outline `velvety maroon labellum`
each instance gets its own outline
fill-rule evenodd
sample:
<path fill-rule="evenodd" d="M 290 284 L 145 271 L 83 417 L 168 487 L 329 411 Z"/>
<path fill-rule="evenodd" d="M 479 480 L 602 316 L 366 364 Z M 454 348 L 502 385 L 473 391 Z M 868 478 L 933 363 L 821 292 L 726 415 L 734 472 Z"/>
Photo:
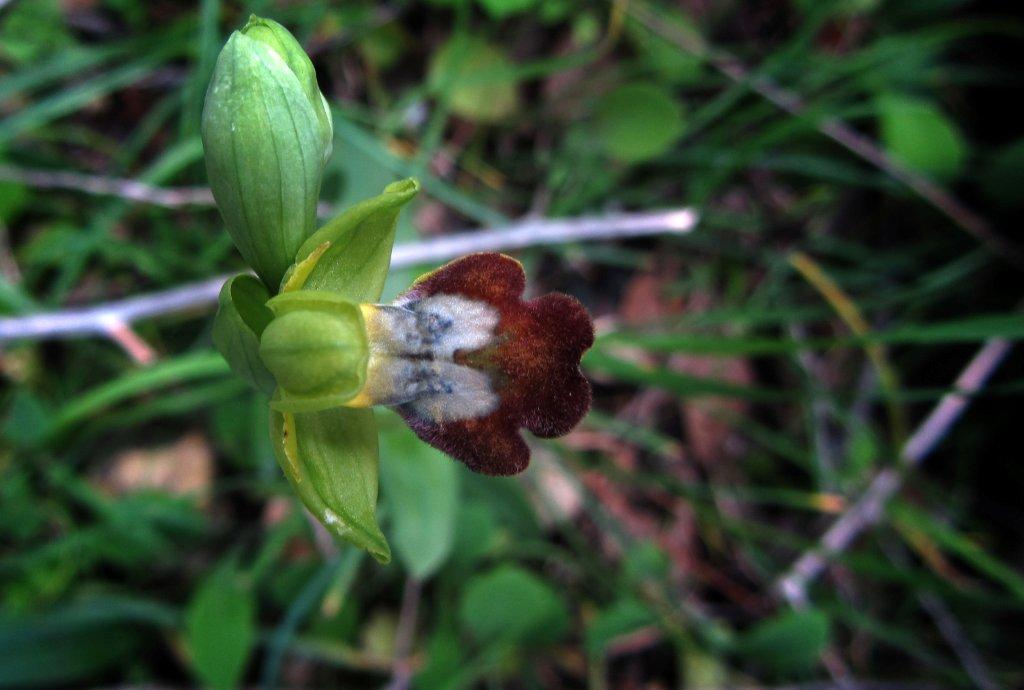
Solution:
<path fill-rule="evenodd" d="M 454 304 L 487 304 L 497 316 L 493 331 L 482 348 L 454 350 L 452 361 L 458 366 L 486 372 L 496 401 L 483 407 L 482 415 L 456 419 L 433 413 L 429 407 L 406 402 L 395 407 L 420 438 L 464 463 L 472 470 L 491 475 L 512 475 L 525 470 L 529 463 L 529 450 L 518 429 L 524 427 L 539 437 L 550 438 L 566 434 L 584 417 L 591 404 L 591 387 L 579 368 L 581 356 L 594 342 L 593 321 L 578 299 L 555 292 L 524 302 L 525 272 L 515 259 L 498 253 L 481 253 L 460 258 L 420 278 L 394 304 L 399 307 L 439 301 L 439 296 L 451 296 Z"/>

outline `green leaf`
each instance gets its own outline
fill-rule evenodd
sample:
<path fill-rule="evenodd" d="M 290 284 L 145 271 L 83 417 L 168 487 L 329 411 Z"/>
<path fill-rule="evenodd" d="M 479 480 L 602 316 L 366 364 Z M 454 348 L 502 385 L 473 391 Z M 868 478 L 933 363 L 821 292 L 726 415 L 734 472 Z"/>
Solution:
<path fill-rule="evenodd" d="M 267 43 L 235 31 L 222 49 L 207 93 L 202 122 L 202 135 L 209 181 L 228 231 L 243 257 L 270 289 L 276 289 L 285 271 L 294 261 L 296 251 L 314 230 L 323 168 L 330 149 L 330 123 L 322 97 L 312 98 L 308 92 L 308 74 L 300 80 L 287 61 Z"/>
<path fill-rule="evenodd" d="M 457 515 L 453 549 L 448 562 L 448 567 L 471 573 L 476 564 L 495 549 L 500 541 L 500 529 L 493 511 L 488 503 L 483 500 L 461 502 Z"/>
<path fill-rule="evenodd" d="M 29 63 L 50 55 L 67 45 L 73 42 L 64 19 L 60 2 L 56 0 L 36 0 L 35 2 L 15 3 L 0 21 L 0 57 L 5 57 L 16 63 Z"/>
<path fill-rule="evenodd" d="M 3 439 L 17 447 L 29 448 L 45 438 L 45 433 L 50 420 L 53 416 L 53 411 L 36 395 L 27 387 L 15 387 L 10 403 L 5 412 L 6 418 L 0 428 Z"/>
<path fill-rule="evenodd" d="M 333 292 L 354 303 L 372 303 L 379 300 L 387 276 L 399 211 L 419 192 L 419 183 L 412 178 L 389 184 L 380 195 L 357 204 L 336 217 L 306 240 L 296 253 L 295 260 L 298 264 L 317 251 L 323 252 L 302 286 L 308 290 L 319 290 Z M 285 282 L 294 270 L 294 265 L 285 278 Z"/>
<path fill-rule="evenodd" d="M 598 371 L 612 375 L 622 381 L 628 381 L 666 390 L 681 396 L 692 397 L 711 395 L 733 397 L 769 402 L 777 402 L 796 398 L 791 391 L 772 389 L 757 386 L 737 385 L 720 379 L 682 374 L 665 367 L 646 367 L 614 357 L 607 347 L 589 350 L 583 357 L 584 368 L 588 371 Z"/>
<path fill-rule="evenodd" d="M 649 541 L 643 541 L 631 545 L 626 552 L 623 561 L 623 570 L 626 577 L 637 585 L 642 585 L 652 581 L 662 581 L 668 576 L 670 569 L 668 556 L 663 549 L 653 542 Z"/>
<path fill-rule="evenodd" d="M 631 43 L 638 52 L 663 80 L 673 84 L 692 84 L 700 79 L 704 70 L 704 58 L 699 54 L 684 51 L 661 35 L 655 33 L 638 21 L 632 20 L 626 23 L 626 33 Z M 699 52 L 704 50 L 704 41 L 699 31 L 690 18 L 682 12 L 666 7 L 659 11 L 659 25 L 677 36 L 685 36 L 689 45 Z"/>
<path fill-rule="evenodd" d="M 503 642 L 537 646 L 553 643 L 565 635 L 568 616 L 566 604 L 556 591 L 532 573 L 514 565 L 501 565 L 470 580 L 465 588 L 459 609 L 460 621 L 479 641 L 495 643 Z"/>
<path fill-rule="evenodd" d="M 429 640 L 425 646 L 425 663 L 415 676 L 414 687 L 418 690 L 451 690 L 457 685 L 452 681 L 465 671 L 467 664 L 465 657 L 467 651 L 466 646 L 455 631 L 443 625 L 434 629 Z"/>
<path fill-rule="evenodd" d="M 318 412 L 290 413 L 271 410 L 270 419 L 272 445 L 279 464 L 306 508 L 333 534 L 369 551 L 379 562 L 390 562 L 390 550 L 375 518 L 378 487 L 378 446 L 377 429 L 372 409 L 335 408 Z"/>
<path fill-rule="evenodd" d="M 228 689 L 237 686 L 243 675 L 255 641 L 256 606 L 252 589 L 243 582 L 239 573 L 229 564 L 216 569 L 199 587 L 188 607 L 185 622 L 186 632 L 193 670 L 204 686 L 218 690 Z"/>
<path fill-rule="evenodd" d="M 653 624 L 656 620 L 652 613 L 645 606 L 633 599 L 624 599 L 615 603 L 607 609 L 601 612 L 587 627 L 585 638 L 587 652 L 594 657 L 602 655 L 609 644 L 616 638 L 633 632 L 639 629 Z"/>
<path fill-rule="evenodd" d="M 877 104 L 882 140 L 889 153 L 905 165 L 943 180 L 953 178 L 961 171 L 967 155 L 967 147 L 959 130 L 942 111 L 929 102 L 895 94 L 879 97 Z"/>
<path fill-rule="evenodd" d="M 655 158 L 667 152 L 682 135 L 685 129 L 683 110 L 670 91 L 656 84 L 640 82 L 623 85 L 604 95 L 596 104 L 593 125 L 597 143 L 612 157 L 627 163 L 636 163 Z"/>
<path fill-rule="evenodd" d="M 27 207 L 31 196 L 28 188 L 20 184 L 0 180 L 0 219 L 4 219 L 5 222 L 13 222 L 22 211 Z M 4 165 L 0 160 L 0 168 Z"/>
<path fill-rule="evenodd" d="M 138 653 L 138 643 L 144 639 L 139 623 L 163 625 L 162 613 L 141 602 L 99 599 L 93 601 L 77 602 L 46 613 L 23 616 L 0 611 L 0 688 L 37 686 L 62 687 L 82 684 L 115 665 L 133 657 Z"/>
<path fill-rule="evenodd" d="M 431 577 L 446 561 L 452 549 L 458 508 L 459 478 L 457 465 L 443 453 L 423 443 L 403 424 L 381 435 L 381 482 L 388 504 L 392 527 L 391 535 L 397 555 L 411 575 L 421 580 Z"/>
<path fill-rule="evenodd" d="M 364 59 L 378 71 L 386 70 L 396 64 L 408 50 L 412 41 L 403 28 L 397 23 L 388 23 L 370 31 L 357 41 L 357 46 Z"/>
<path fill-rule="evenodd" d="M 524 13 L 534 8 L 537 4 L 537 0 L 476 0 L 487 12 L 492 17 L 500 20 L 515 15 Z"/>
<path fill-rule="evenodd" d="M 451 39 L 434 54 L 430 68 L 428 80 L 434 92 L 444 98 L 453 113 L 471 120 L 488 123 L 504 120 L 518 109 L 518 89 L 512 73 L 514 66 L 499 47 L 495 46 L 480 38 L 458 35 Z"/>
<path fill-rule="evenodd" d="M 241 274 L 227 280 L 220 291 L 218 311 L 214 320 L 212 337 L 216 347 L 234 372 L 247 382 L 268 395 L 272 395 L 277 384 L 259 356 L 260 335 L 273 318 L 273 314 L 265 305 L 269 295 L 265 286 L 251 275 Z"/>
<path fill-rule="evenodd" d="M 763 621 L 743 635 L 738 642 L 738 651 L 745 657 L 766 668 L 783 675 L 803 674 L 812 670 L 829 642 L 829 620 L 823 612 L 816 610 L 788 611 Z"/>
<path fill-rule="evenodd" d="M 952 554 L 1006 588 L 1019 602 L 1024 601 L 1024 576 L 1014 567 L 1002 561 L 983 547 L 927 513 L 903 502 L 896 502 L 889 506 L 889 510 L 898 525 L 903 525 L 923 532 L 945 551 Z"/>

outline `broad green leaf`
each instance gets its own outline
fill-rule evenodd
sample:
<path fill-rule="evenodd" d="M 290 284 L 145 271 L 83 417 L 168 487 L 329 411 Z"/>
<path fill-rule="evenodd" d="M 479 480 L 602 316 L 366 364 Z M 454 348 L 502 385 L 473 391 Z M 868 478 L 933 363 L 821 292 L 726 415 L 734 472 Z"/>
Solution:
<path fill-rule="evenodd" d="M 431 637 L 425 646 L 425 662 L 416 675 L 414 685 L 418 690 L 453 690 L 453 680 L 465 669 L 467 664 L 465 657 L 468 651 L 456 632 L 445 625 L 433 630 Z"/>
<path fill-rule="evenodd" d="M 61 3 L 57 0 L 36 0 L 32 2 L 14 3 L 0 20 L 0 56 L 17 63 L 29 63 L 51 54 L 73 42 L 62 14 Z"/>
<path fill-rule="evenodd" d="M 485 500 L 461 501 L 456 519 L 456 527 L 452 552 L 448 562 L 448 567 L 470 572 L 477 562 L 493 551 L 500 541 L 500 529 L 493 511 Z"/>
<path fill-rule="evenodd" d="M 241 274 L 226 281 L 220 292 L 218 311 L 214 320 L 212 337 L 216 347 L 234 372 L 247 382 L 268 395 L 272 395 L 276 385 L 273 377 L 263 363 L 259 355 L 260 335 L 273 318 L 273 314 L 265 305 L 269 295 L 265 286 L 252 275 Z"/>
<path fill-rule="evenodd" d="M 459 609 L 461 623 L 481 642 L 502 642 L 536 646 L 553 643 L 566 633 L 568 613 L 564 600 L 552 587 L 532 573 L 514 565 L 501 565 L 470 580 L 465 587 Z"/>
<path fill-rule="evenodd" d="M 633 20 L 626 23 L 627 36 L 634 47 L 646 60 L 649 65 L 666 81 L 673 84 L 691 84 L 701 77 L 704 67 L 704 60 L 699 54 L 682 50 L 678 46 L 646 27 L 638 21 Z M 690 46 L 699 53 L 704 50 L 704 40 L 691 20 L 682 12 L 666 7 L 660 11 L 659 23 L 674 34 L 685 36 Z"/>
<path fill-rule="evenodd" d="M 255 641 L 256 623 L 256 604 L 252 590 L 233 567 L 225 565 L 215 570 L 199 587 L 188 607 L 185 620 L 185 626 L 193 671 L 205 687 L 217 690 L 224 690 L 236 687 L 243 675 Z"/>
<path fill-rule="evenodd" d="M 380 195 L 355 205 L 332 220 L 305 241 L 296 254 L 295 259 L 299 264 L 317 251 L 323 252 L 310 271 L 302 287 L 307 290 L 331 291 L 354 303 L 372 303 L 379 300 L 389 268 L 398 214 L 419 190 L 419 183 L 412 178 L 389 184 Z M 286 282 L 295 268 L 284 278 Z M 321 249 L 326 242 L 327 248 Z"/>
<path fill-rule="evenodd" d="M 657 620 L 646 606 L 633 599 L 624 599 L 617 602 L 599 614 L 587 627 L 585 638 L 587 651 L 590 655 L 597 656 L 602 655 L 610 642 L 619 637 L 634 632 L 639 629 L 653 624 Z"/>
<path fill-rule="evenodd" d="M 330 123 L 322 97 L 311 98 L 307 74 L 300 79 L 282 56 L 266 43 L 235 31 L 222 50 L 207 93 L 202 122 L 202 135 L 209 181 L 228 231 L 243 257 L 269 288 L 276 289 L 285 271 L 294 261 L 296 251 L 314 230 L 323 167 L 331 146 Z"/>
<path fill-rule="evenodd" d="M 290 483 L 308 510 L 333 534 L 369 551 L 381 563 L 390 562 L 390 549 L 376 521 L 376 509 L 378 486 L 378 443 L 376 423 L 371 409 L 335 408 L 319 412 L 289 413 L 271 410 L 270 418 L 272 443 L 276 457 Z"/>
<path fill-rule="evenodd" d="M 544 530 L 540 524 L 535 506 L 529 499 L 522 483 L 511 478 L 500 479 L 476 473 L 470 472 L 462 475 L 462 492 L 468 502 L 473 501 L 484 503 L 491 513 L 493 522 L 500 526 L 499 534 L 507 534 L 516 539 L 529 540 L 543 539 Z"/>
<path fill-rule="evenodd" d="M 413 42 L 399 23 L 394 22 L 380 26 L 364 35 L 357 43 L 358 48 L 364 59 L 378 71 L 386 70 L 396 64 L 399 59 L 404 55 Z"/>
<path fill-rule="evenodd" d="M 459 480 L 459 466 L 444 454 L 422 442 L 403 424 L 381 435 L 381 482 L 391 518 L 392 529 L 391 538 L 398 556 L 409 573 L 421 580 L 430 577 L 443 565 L 451 551 L 454 539 L 458 506 Z"/>
<path fill-rule="evenodd" d="M 683 110 L 671 92 L 663 87 L 653 83 L 637 82 L 621 86 L 603 96 L 596 104 L 592 126 L 599 146 L 612 157 L 627 163 L 636 163 L 655 158 L 667 152 L 681 136 L 685 128 Z"/>
<path fill-rule="evenodd" d="M 783 675 L 805 674 L 813 669 L 829 641 L 829 620 L 823 612 L 816 610 L 801 611 L 787 611 L 765 620 L 744 634 L 738 641 L 738 651 L 747 658 L 765 668 Z"/>
<path fill-rule="evenodd" d="M 967 155 L 967 146 L 959 130 L 940 109 L 926 101 L 894 94 L 880 97 L 877 104 L 882 140 L 890 154 L 905 165 L 940 179 L 953 179 L 961 171 Z"/>
<path fill-rule="evenodd" d="M 435 53 L 430 68 L 428 80 L 433 90 L 446 100 L 453 113 L 471 120 L 488 123 L 503 120 L 515 112 L 518 107 L 518 94 L 517 85 L 511 73 L 513 65 L 500 48 L 480 38 L 460 35 L 451 39 Z"/>

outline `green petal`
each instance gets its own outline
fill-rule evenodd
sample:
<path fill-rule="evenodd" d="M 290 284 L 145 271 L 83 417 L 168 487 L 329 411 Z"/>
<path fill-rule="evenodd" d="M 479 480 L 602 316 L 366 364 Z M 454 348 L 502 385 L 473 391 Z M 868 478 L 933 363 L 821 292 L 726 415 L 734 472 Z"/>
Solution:
<path fill-rule="evenodd" d="M 419 192 L 419 183 L 412 178 L 389 184 L 380 195 L 357 204 L 336 217 L 306 240 L 295 255 L 296 263 L 300 263 L 319 250 L 322 254 L 311 269 L 304 267 L 309 273 L 303 284 L 303 289 L 331 291 L 355 303 L 371 303 L 379 300 L 389 268 L 398 213 Z M 285 277 L 285 283 L 294 271 L 294 266 Z M 321 248 L 328 242 L 326 250 Z"/>
<path fill-rule="evenodd" d="M 271 437 L 275 455 L 285 474 L 305 506 L 331 533 L 367 550 L 381 563 L 390 562 L 390 548 L 376 521 L 376 509 L 378 485 L 378 447 L 377 428 L 371 409 L 336 408 L 319 412 L 295 414 L 270 410 Z"/>
<path fill-rule="evenodd" d="M 272 395 L 276 385 L 273 377 L 265 366 L 259 354 L 260 336 L 274 315 L 265 305 L 269 295 L 264 285 L 251 275 L 241 274 L 226 281 L 219 294 L 219 307 L 213 325 L 213 340 L 216 347 L 236 374 L 255 387 L 268 395 Z"/>

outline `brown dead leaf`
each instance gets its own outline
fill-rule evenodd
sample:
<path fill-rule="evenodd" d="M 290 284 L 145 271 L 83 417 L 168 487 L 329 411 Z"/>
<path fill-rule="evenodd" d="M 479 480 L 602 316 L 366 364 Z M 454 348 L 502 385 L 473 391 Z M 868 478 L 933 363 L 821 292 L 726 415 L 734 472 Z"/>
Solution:
<path fill-rule="evenodd" d="M 623 322 L 632 325 L 650 324 L 664 318 L 681 313 L 683 309 L 683 300 L 679 297 L 668 294 L 667 289 L 678 273 L 676 262 L 665 262 L 665 264 L 649 271 L 637 274 L 628 284 L 619 307 L 619 314 Z"/>
<path fill-rule="evenodd" d="M 684 441 L 674 459 L 666 458 L 665 470 L 687 484 L 698 481 L 703 470 L 716 482 L 730 483 L 736 480 L 737 469 L 733 461 L 742 454 L 742 441 L 733 431 L 734 419 L 748 412 L 746 401 L 722 397 L 691 398 L 682 401 L 662 391 L 652 389 L 640 392 L 617 413 L 621 418 L 650 426 L 668 406 L 678 406 Z M 720 577 L 708 577 L 714 570 L 703 559 L 699 545 L 710 536 L 701 532 L 687 501 L 646 491 L 641 496 L 615 495 L 621 491 L 595 478 L 588 478 L 587 485 L 632 534 L 640 538 L 655 537 L 672 560 L 680 584 L 689 581 L 703 582 L 743 605 L 751 604 L 742 589 Z M 671 292 L 682 270 L 678 260 L 666 256 L 650 269 L 635 276 L 625 290 L 618 312 L 620 322 L 635 327 L 664 325 L 683 313 L 700 313 L 712 307 L 720 298 L 712 291 L 691 291 L 684 298 Z M 660 366 L 690 376 L 713 379 L 738 385 L 751 385 L 755 379 L 751 363 L 743 358 L 680 354 L 668 356 L 641 350 L 623 353 L 638 365 L 654 367 Z M 669 519 L 652 525 L 649 512 L 640 508 L 645 503 L 658 505 Z M 730 514 L 740 510 L 732 501 L 720 500 L 719 507 Z M 653 526 L 657 535 L 650 534 Z"/>
<path fill-rule="evenodd" d="M 548 452 L 539 449 L 534 453 L 533 468 L 533 481 L 528 487 L 527 495 L 532 500 L 536 512 L 542 523 L 549 526 L 574 519 L 582 509 L 583 499 L 581 492 L 576 484 L 552 458 Z"/>
<path fill-rule="evenodd" d="M 740 448 L 739 443 L 730 447 L 732 425 L 729 420 L 744 415 L 749 407 L 745 400 L 732 397 L 704 397 L 685 401 L 681 406 L 684 426 L 689 447 L 694 456 L 706 466 L 725 457 L 735 457 Z M 755 378 L 750 364 L 746 359 L 733 357 L 726 358 L 698 355 L 678 354 L 670 357 L 669 366 L 675 371 L 697 377 L 710 379 L 740 386 L 750 386 Z"/>
<path fill-rule="evenodd" d="M 697 460 L 710 470 L 722 470 L 722 460 L 736 457 L 741 451 L 741 445 L 731 435 L 732 425 L 730 420 L 745 415 L 749 408 L 748 401 L 732 397 L 703 397 L 684 401 L 680 406 L 688 446 Z M 737 357 L 719 357 L 689 354 L 675 354 L 669 360 L 668 367 L 680 373 L 695 377 L 711 379 L 739 386 L 748 386 L 754 383 L 754 372 L 748 359 Z M 698 314 L 707 311 L 716 301 L 715 296 L 707 292 L 691 292 L 687 298 L 687 313 Z"/>
<path fill-rule="evenodd" d="M 133 449 L 122 452 L 113 458 L 96 481 L 101 489 L 113 495 L 121 495 L 142 490 L 160 490 L 176 496 L 196 496 L 202 504 L 207 502 L 213 477 L 213 452 L 206 438 L 200 432 L 192 432 L 170 445 L 155 448 Z"/>

